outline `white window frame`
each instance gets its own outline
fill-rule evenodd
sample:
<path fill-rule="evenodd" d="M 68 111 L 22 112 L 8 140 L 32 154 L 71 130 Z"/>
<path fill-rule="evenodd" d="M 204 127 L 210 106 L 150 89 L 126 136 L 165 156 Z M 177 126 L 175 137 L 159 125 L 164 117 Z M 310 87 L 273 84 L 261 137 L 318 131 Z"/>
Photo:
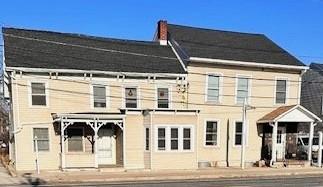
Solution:
<path fill-rule="evenodd" d="M 169 146 L 170 151 L 177 151 L 181 149 L 180 144 L 180 131 L 181 129 L 179 127 L 175 126 L 171 127 L 170 128 L 170 133 L 169 131 L 170 135 L 169 139 L 170 143 L 169 141 L 170 146 L 170 148 Z M 171 136 L 171 129 L 177 129 L 178 133 L 177 142 L 177 149 L 172 149 L 171 146 L 171 141 L 173 140 Z"/>
<path fill-rule="evenodd" d="M 242 120 L 233 120 L 233 130 L 232 134 L 233 134 L 232 138 L 233 136 L 232 141 L 233 139 L 232 146 L 235 148 L 239 148 L 242 146 L 240 145 L 235 145 L 236 126 L 236 122 L 241 122 L 242 124 Z M 246 141 L 246 147 L 248 147 L 249 137 L 248 139 L 249 135 L 249 121 L 246 121 L 246 132 L 245 139 L 246 137 L 245 143 Z"/>
<path fill-rule="evenodd" d="M 138 85 L 126 84 L 128 85 L 123 85 L 122 88 L 122 107 L 125 109 L 140 109 L 141 107 L 141 98 L 140 100 L 141 96 L 140 87 Z M 125 89 L 128 88 L 136 88 L 137 90 L 137 108 L 126 108 L 126 94 Z"/>
<path fill-rule="evenodd" d="M 155 139 L 156 143 L 155 142 L 156 147 L 155 145 L 156 149 L 156 152 L 163 152 L 167 151 L 168 137 L 169 136 L 167 132 L 168 130 L 167 131 L 168 127 L 166 126 L 157 126 L 155 132 L 155 137 L 156 135 Z M 158 141 L 159 140 L 158 133 L 158 129 L 162 129 L 163 127 L 165 130 L 165 150 L 159 150 Z"/>
<path fill-rule="evenodd" d="M 85 131 L 84 127 L 77 127 L 69 126 L 66 130 L 65 128 L 66 138 L 67 136 L 66 140 L 67 138 L 66 145 L 66 152 L 69 153 L 84 153 L 86 151 L 85 148 L 85 143 L 84 139 Z M 68 142 L 69 140 L 67 132 L 68 129 L 82 129 L 83 134 L 82 137 L 82 151 L 69 151 L 68 147 L 69 143 Z"/>
<path fill-rule="evenodd" d="M 288 103 L 289 92 L 289 88 L 290 84 L 289 86 L 290 83 L 289 78 L 285 77 L 275 77 L 274 93 L 274 105 L 284 105 Z M 286 94 L 285 103 L 276 103 L 276 99 L 277 95 L 276 96 L 277 82 L 279 80 L 285 80 L 286 82 Z"/>
<path fill-rule="evenodd" d="M 172 87 L 169 85 L 156 85 L 155 88 L 155 108 L 158 109 L 162 109 L 160 110 L 165 109 L 165 110 L 168 109 L 172 109 Z M 168 88 L 168 108 L 158 108 L 158 88 Z"/>
<path fill-rule="evenodd" d="M 29 80 L 28 83 L 28 98 L 29 108 L 48 108 L 49 106 L 49 86 L 48 81 L 42 80 Z M 46 101 L 46 105 L 33 105 L 32 102 L 32 83 L 41 83 L 45 84 L 45 93 Z"/>
<path fill-rule="evenodd" d="M 215 72 L 211 73 L 213 72 L 210 72 L 206 73 L 206 79 L 205 83 L 206 81 L 205 90 L 205 102 L 207 103 L 218 104 L 222 103 L 223 87 L 223 74 L 221 73 Z M 208 87 L 209 79 L 209 75 L 218 76 L 219 78 L 219 94 L 218 101 L 208 101 Z"/>
<path fill-rule="evenodd" d="M 209 148 L 220 148 L 220 121 L 219 119 L 209 118 L 207 119 L 205 119 L 204 122 L 204 127 L 203 136 L 204 134 L 203 139 L 204 137 L 203 143 L 204 147 Z M 206 136 L 207 122 L 217 122 L 217 145 L 206 145 Z"/>
<path fill-rule="evenodd" d="M 34 143 L 34 130 L 35 128 L 39 128 L 48 129 L 48 136 L 49 146 L 49 150 L 47 151 L 39 151 L 39 153 L 48 153 L 52 150 L 51 147 L 51 139 L 50 128 L 47 126 L 34 126 L 31 128 L 32 140 L 32 152 L 35 153 L 34 146 L 35 146 Z"/>
<path fill-rule="evenodd" d="M 110 86 L 105 85 L 97 83 L 96 85 L 96 83 L 92 83 L 91 85 L 90 83 L 90 101 L 91 109 L 95 109 L 98 110 L 102 109 L 106 109 L 110 108 Z M 106 107 L 94 107 L 94 87 L 96 86 L 101 87 L 105 87 L 106 93 Z"/>
<path fill-rule="evenodd" d="M 154 144 L 156 145 L 154 149 L 156 151 L 154 152 L 163 153 L 177 153 L 190 152 L 194 152 L 195 146 L 195 130 L 194 125 L 155 125 L 154 130 Z M 183 129 L 185 128 L 190 128 L 191 138 L 190 136 L 191 144 L 191 149 L 189 150 L 184 150 L 183 147 Z M 165 128 L 165 150 L 158 150 L 158 128 Z M 178 149 L 176 150 L 171 150 L 171 128 L 178 128 Z"/>
<path fill-rule="evenodd" d="M 241 74 L 237 74 L 236 76 L 235 89 L 235 104 L 238 105 L 242 105 L 242 103 L 238 103 L 237 96 L 238 98 L 238 82 L 239 78 L 247 78 L 248 80 L 248 95 L 247 104 L 251 104 L 251 94 L 252 96 L 251 92 L 252 88 L 251 90 L 252 86 L 252 76 L 250 75 Z"/>

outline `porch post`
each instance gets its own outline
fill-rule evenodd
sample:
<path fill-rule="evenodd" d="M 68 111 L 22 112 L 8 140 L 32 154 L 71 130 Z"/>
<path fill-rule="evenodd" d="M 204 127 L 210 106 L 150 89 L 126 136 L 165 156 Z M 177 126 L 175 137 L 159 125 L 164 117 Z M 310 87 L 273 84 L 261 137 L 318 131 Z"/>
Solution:
<path fill-rule="evenodd" d="M 311 161 L 312 159 L 312 146 L 313 142 L 314 128 L 314 122 L 311 122 L 310 124 L 309 137 L 308 156 L 308 161 Z"/>
<path fill-rule="evenodd" d="M 271 154 L 272 156 L 270 164 L 272 166 L 275 161 L 276 163 L 277 158 L 276 154 L 277 150 L 276 152 L 277 137 L 278 123 L 279 122 L 273 122 L 275 123 L 270 125 L 273 127 L 272 136 L 272 154 Z"/>
<path fill-rule="evenodd" d="M 94 119 L 94 150 L 95 168 L 98 168 L 98 157 L 97 153 L 98 151 L 97 147 L 98 143 L 97 144 L 98 136 L 98 126 L 97 121 L 98 120 Z"/>
<path fill-rule="evenodd" d="M 65 130 L 64 128 L 64 123 L 62 118 L 61 120 L 61 169 L 64 170 L 65 168 L 65 147 L 64 138 L 65 140 L 64 133 L 65 135 L 64 131 Z"/>

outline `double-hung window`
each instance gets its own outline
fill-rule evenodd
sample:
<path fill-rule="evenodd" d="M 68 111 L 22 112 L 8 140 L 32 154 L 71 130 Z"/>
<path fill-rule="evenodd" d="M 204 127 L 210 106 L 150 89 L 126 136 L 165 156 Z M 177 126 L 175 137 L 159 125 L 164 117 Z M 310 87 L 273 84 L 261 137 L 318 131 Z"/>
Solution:
<path fill-rule="evenodd" d="M 166 150 L 166 128 L 158 128 L 158 150 Z"/>
<path fill-rule="evenodd" d="M 49 151 L 49 133 L 48 128 L 33 128 L 33 135 L 34 147 L 34 151 L 36 151 L 36 144 L 37 142 L 37 147 L 38 151 Z"/>
<path fill-rule="evenodd" d="M 179 129 L 177 128 L 171 128 L 171 150 L 178 150 L 179 144 L 178 146 L 179 140 L 178 142 L 179 138 Z"/>
<path fill-rule="evenodd" d="M 287 80 L 282 80 L 282 79 L 280 80 L 276 80 L 276 98 L 275 100 L 276 104 L 285 104 L 286 102 L 287 84 Z"/>
<path fill-rule="evenodd" d="M 243 128 L 243 123 L 241 122 L 235 122 L 235 136 L 234 134 L 235 140 L 234 145 L 238 146 L 242 145 Z"/>
<path fill-rule="evenodd" d="M 217 146 L 218 144 L 217 140 L 218 132 L 217 133 L 218 129 L 218 122 L 216 121 L 207 121 L 205 125 L 206 125 L 205 130 L 205 146 Z"/>
<path fill-rule="evenodd" d="M 250 82 L 249 78 L 243 77 L 238 77 L 237 80 L 237 88 L 236 103 L 239 104 L 243 104 L 245 99 L 248 103 L 249 95 Z"/>
<path fill-rule="evenodd" d="M 106 97 L 106 87 L 104 86 L 97 85 L 93 85 L 93 104 L 94 108 L 106 108 L 107 104 Z"/>
<path fill-rule="evenodd" d="M 194 129 L 190 126 L 178 126 L 171 125 L 167 126 L 161 126 L 156 129 L 157 131 L 156 143 L 157 145 L 157 151 L 191 151 L 193 148 L 193 133 L 192 129 Z"/>
<path fill-rule="evenodd" d="M 129 87 L 125 88 L 125 107 L 128 108 L 137 108 L 138 106 L 138 100 L 137 96 L 138 96 L 137 92 L 137 88 L 135 87 Z"/>
<path fill-rule="evenodd" d="M 183 150 L 191 150 L 191 128 L 183 128 Z"/>
<path fill-rule="evenodd" d="M 32 82 L 31 85 L 31 102 L 32 106 L 45 106 L 47 105 L 46 88 L 46 84 L 44 83 Z"/>
<path fill-rule="evenodd" d="M 65 131 L 67 131 L 68 143 L 68 152 L 83 152 L 83 137 L 84 135 L 83 128 L 69 128 Z"/>
<path fill-rule="evenodd" d="M 169 89 L 167 88 L 157 88 L 157 103 L 158 101 L 157 106 L 159 108 L 169 108 Z"/>
<path fill-rule="evenodd" d="M 207 102 L 219 102 L 220 88 L 220 76 L 211 74 L 209 74 L 207 78 L 207 99 L 206 97 Z"/>

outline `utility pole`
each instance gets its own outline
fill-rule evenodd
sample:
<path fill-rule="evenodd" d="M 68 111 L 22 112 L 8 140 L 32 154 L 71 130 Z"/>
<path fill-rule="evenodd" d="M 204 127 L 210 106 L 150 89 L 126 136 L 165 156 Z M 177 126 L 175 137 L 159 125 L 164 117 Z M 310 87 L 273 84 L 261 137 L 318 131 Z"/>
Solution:
<path fill-rule="evenodd" d="M 246 138 L 247 132 L 246 134 L 247 129 L 247 125 L 246 118 L 247 120 L 246 113 L 247 115 L 247 110 L 255 109 L 255 107 L 253 107 L 247 104 L 247 98 L 244 98 L 244 100 L 242 108 L 242 129 L 241 146 L 241 168 L 244 169 L 245 169 L 245 154 L 246 142 L 247 136 Z"/>
<path fill-rule="evenodd" d="M 35 145 L 36 159 L 36 170 L 37 174 L 40 174 L 39 163 L 39 156 L 38 151 L 39 153 L 38 146 L 38 138 L 39 137 L 35 136 Z"/>
<path fill-rule="evenodd" d="M 244 169 L 245 167 L 245 142 L 246 136 L 245 138 L 246 133 L 245 129 L 246 123 L 246 98 L 244 98 L 242 110 L 242 129 L 241 146 L 241 168 Z"/>

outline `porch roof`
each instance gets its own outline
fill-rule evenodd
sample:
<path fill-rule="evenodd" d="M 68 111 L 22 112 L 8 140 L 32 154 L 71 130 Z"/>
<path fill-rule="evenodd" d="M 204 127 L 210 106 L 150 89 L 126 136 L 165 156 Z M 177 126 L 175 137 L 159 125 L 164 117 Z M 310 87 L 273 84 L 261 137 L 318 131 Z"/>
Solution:
<path fill-rule="evenodd" d="M 122 113 L 111 113 L 87 112 L 81 113 L 52 113 L 53 120 L 55 121 L 59 121 L 62 119 L 60 118 L 71 119 L 82 119 L 86 120 L 90 119 L 91 120 L 95 119 L 104 120 L 121 120 L 126 116 Z"/>
<path fill-rule="evenodd" d="M 259 123 L 263 123 L 282 122 L 315 122 L 317 121 L 322 122 L 322 120 L 317 116 L 305 108 L 300 105 L 291 105 L 287 106 L 282 106 L 277 108 L 271 112 L 267 114 L 257 121 Z"/>

